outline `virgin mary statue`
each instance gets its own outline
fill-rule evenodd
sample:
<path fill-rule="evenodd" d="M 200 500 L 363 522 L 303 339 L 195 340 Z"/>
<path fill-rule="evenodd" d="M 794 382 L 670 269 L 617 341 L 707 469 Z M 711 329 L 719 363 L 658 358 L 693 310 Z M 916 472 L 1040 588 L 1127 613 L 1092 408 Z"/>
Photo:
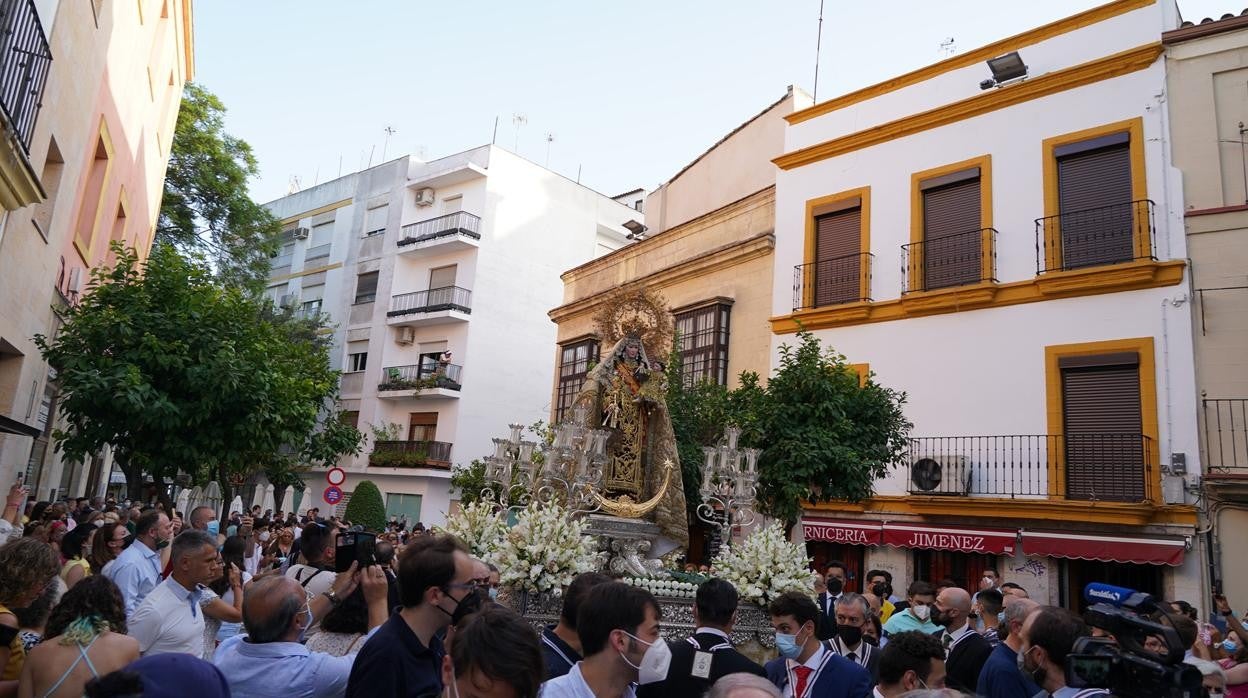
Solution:
<path fill-rule="evenodd" d="M 604 510 L 615 513 L 642 502 L 655 504 L 645 516 L 660 527 L 660 538 L 652 543 L 649 554 L 654 558 L 688 544 L 686 507 L 676 443 L 665 399 L 666 381 L 662 365 L 648 358 L 671 341 L 671 318 L 660 298 L 643 290 L 619 295 L 608 303 L 598 318 L 599 336 L 615 343 L 590 372 L 576 403 L 588 406 L 596 424 L 611 431 L 602 483 L 605 493 Z"/>

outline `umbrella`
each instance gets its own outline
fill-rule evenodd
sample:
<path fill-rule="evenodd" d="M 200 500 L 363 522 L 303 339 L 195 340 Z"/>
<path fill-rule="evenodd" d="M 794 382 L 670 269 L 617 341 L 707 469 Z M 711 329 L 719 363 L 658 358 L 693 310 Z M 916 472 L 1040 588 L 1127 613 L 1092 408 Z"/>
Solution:
<path fill-rule="evenodd" d="M 276 509 L 274 498 L 274 486 L 270 483 L 264 487 L 262 506 L 261 504 L 262 513 L 266 511 L 272 511 Z"/>
<path fill-rule="evenodd" d="M 175 503 L 176 510 L 183 513 L 187 512 L 190 501 L 191 490 L 188 488 L 182 488 L 177 497 Z"/>
<path fill-rule="evenodd" d="M 292 486 L 288 486 L 285 490 L 280 509 L 284 515 L 294 511 L 294 496 L 295 488 Z"/>
<path fill-rule="evenodd" d="M 234 512 L 243 512 L 243 504 L 241 496 L 236 495 L 231 502 L 230 506 L 230 510 L 227 514 L 231 514 Z"/>
<path fill-rule="evenodd" d="M 187 500 L 185 509 L 178 509 L 184 515 L 189 515 L 189 511 L 200 505 L 203 498 L 203 490 L 197 485 L 190 490 Z"/>
<path fill-rule="evenodd" d="M 260 483 L 264 481 L 258 481 L 255 486 L 255 493 L 252 502 L 252 507 L 259 506 L 263 509 L 263 502 L 264 500 L 265 486 Z"/>
<path fill-rule="evenodd" d="M 203 501 L 201 501 L 201 505 L 210 507 L 215 512 L 219 513 L 223 502 L 223 496 L 219 484 L 215 481 L 210 481 L 205 489 L 203 493 Z"/>

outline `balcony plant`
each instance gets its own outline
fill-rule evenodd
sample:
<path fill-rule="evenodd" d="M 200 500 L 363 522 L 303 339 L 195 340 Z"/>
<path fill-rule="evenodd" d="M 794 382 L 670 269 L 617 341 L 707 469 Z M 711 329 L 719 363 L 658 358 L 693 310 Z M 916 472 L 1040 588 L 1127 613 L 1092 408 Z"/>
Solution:
<path fill-rule="evenodd" d="M 388 449 L 374 450 L 369 457 L 369 465 L 376 467 L 404 467 L 408 468 L 427 467 L 429 461 L 427 451 L 422 445 L 408 450 Z"/>

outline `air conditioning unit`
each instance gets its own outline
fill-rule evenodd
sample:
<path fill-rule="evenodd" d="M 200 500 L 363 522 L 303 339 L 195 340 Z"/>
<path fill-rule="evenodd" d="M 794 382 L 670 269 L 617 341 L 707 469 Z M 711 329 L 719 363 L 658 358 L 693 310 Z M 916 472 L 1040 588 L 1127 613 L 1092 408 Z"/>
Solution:
<path fill-rule="evenodd" d="M 970 489 L 971 471 L 968 456 L 954 454 L 934 454 L 915 457 L 910 467 L 912 491 L 917 494 L 944 495 L 967 495 Z"/>
<path fill-rule="evenodd" d="M 422 188 L 415 191 L 415 204 L 418 206 L 429 206 L 434 204 L 435 200 L 435 191 L 431 188 Z"/>
<path fill-rule="evenodd" d="M 280 297 L 279 306 L 285 308 L 293 307 L 299 303 L 299 296 L 296 294 L 284 294 Z"/>
<path fill-rule="evenodd" d="M 306 227 L 297 227 L 291 231 L 292 237 L 294 239 L 307 239 L 310 234 L 310 229 Z"/>
<path fill-rule="evenodd" d="M 415 339 L 415 328 L 410 326 L 398 327 L 396 338 L 396 343 L 404 345 L 409 345 L 413 343 Z"/>

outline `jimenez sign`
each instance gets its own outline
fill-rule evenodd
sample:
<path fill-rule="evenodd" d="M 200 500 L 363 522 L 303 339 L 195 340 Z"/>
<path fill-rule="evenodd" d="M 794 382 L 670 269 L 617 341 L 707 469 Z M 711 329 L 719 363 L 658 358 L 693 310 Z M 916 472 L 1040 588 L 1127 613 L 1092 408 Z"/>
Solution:
<path fill-rule="evenodd" d="M 994 554 L 1009 554 L 1013 552 L 1017 531 L 1006 530 L 959 529 L 906 524 L 885 524 L 883 528 L 884 544 L 898 547 L 943 550 L 971 553 Z"/>

